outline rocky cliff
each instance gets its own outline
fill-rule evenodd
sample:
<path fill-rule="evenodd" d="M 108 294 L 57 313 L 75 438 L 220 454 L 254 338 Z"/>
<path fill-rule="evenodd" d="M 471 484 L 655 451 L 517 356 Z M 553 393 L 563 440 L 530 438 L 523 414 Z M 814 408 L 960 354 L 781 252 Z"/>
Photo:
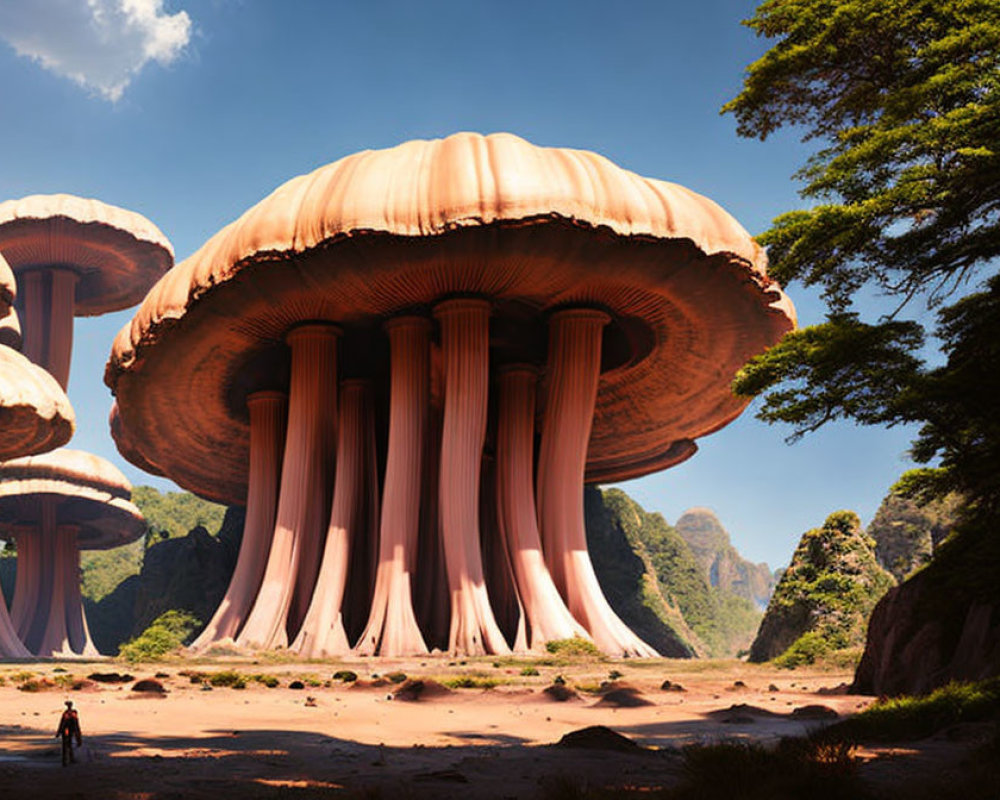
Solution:
<path fill-rule="evenodd" d="M 830 651 L 861 645 L 864 640 L 866 623 L 875 604 L 895 582 L 891 575 L 879 566 L 874 556 L 874 544 L 862 530 L 857 515 L 848 511 L 840 511 L 830 515 L 821 527 L 804 534 L 772 597 L 750 651 L 750 661 L 761 662 L 780 656 L 790 665 L 809 662 Z"/>
<path fill-rule="evenodd" d="M 234 568 L 242 536 L 244 509 L 235 507 L 227 510 L 217 537 L 210 535 L 204 526 L 197 525 L 184 537 L 163 539 L 146 550 L 140 573 L 127 578 L 98 602 L 84 600 L 93 640 L 101 652 L 115 654 L 121 643 L 140 633 L 160 614 L 169 610 L 187 610 L 204 623 L 211 617 L 223 596 Z"/>
<path fill-rule="evenodd" d="M 929 563 L 936 547 L 955 526 L 959 498 L 954 495 L 932 503 L 921 505 L 892 491 L 882 502 L 866 533 L 876 541 L 875 554 L 881 566 L 893 574 L 897 581 L 901 581 L 917 569 Z"/>
<path fill-rule="evenodd" d="M 755 564 L 743 558 L 732 544 L 728 533 L 711 509 L 704 508 L 692 508 L 685 512 L 675 524 L 674 528 L 689 546 L 711 586 L 749 600 L 762 611 L 766 608 L 774 589 L 775 582 L 773 573 L 766 563 Z"/>
<path fill-rule="evenodd" d="M 892 695 L 926 693 L 953 680 L 975 680 L 1000 674 L 1000 550 L 1000 539 L 991 520 L 965 522 L 956 534 L 943 543 L 931 563 L 890 592 L 879 602 L 871 616 L 864 653 L 856 673 L 853 690 L 864 693 Z"/>

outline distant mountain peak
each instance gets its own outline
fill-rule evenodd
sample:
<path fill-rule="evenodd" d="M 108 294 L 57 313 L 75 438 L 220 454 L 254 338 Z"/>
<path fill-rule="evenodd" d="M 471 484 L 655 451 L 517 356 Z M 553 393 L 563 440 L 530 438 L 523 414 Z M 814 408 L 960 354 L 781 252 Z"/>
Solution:
<path fill-rule="evenodd" d="M 732 544 L 729 534 L 712 509 L 705 507 L 693 507 L 684 512 L 675 525 L 675 529 L 688 545 L 711 585 L 750 600 L 761 610 L 766 608 L 775 584 L 774 577 L 767 563 L 755 564 L 742 557 Z"/>

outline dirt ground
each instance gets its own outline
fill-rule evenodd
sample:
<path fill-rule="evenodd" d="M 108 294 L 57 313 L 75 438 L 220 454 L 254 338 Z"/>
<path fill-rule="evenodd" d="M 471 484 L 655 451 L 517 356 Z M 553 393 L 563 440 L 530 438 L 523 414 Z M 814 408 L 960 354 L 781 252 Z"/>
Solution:
<path fill-rule="evenodd" d="M 747 737 L 765 741 L 803 733 L 831 721 L 810 706 L 821 705 L 842 716 L 862 708 L 873 699 L 845 694 L 850 672 L 789 671 L 731 661 L 643 660 L 546 664 L 544 660 L 426 658 L 418 660 L 353 660 L 305 663 L 243 659 L 179 662 L 131 667 L 117 662 L 4 664 L 0 673 L 0 797 L 129 800 L 238 797 L 503 798 L 557 797 L 562 786 L 641 789 L 672 785 L 678 778 L 680 748 L 688 744 Z M 55 729 L 67 698 L 78 707 L 84 740 L 75 765 L 62 769 Z M 595 725 L 605 726 L 642 746 L 633 752 L 560 746 L 562 736 Z M 208 688 L 179 673 L 193 670 L 209 674 L 225 670 L 275 676 L 281 684 L 273 689 L 249 680 L 245 689 Z M 136 680 L 158 676 L 167 693 L 160 695 L 133 692 L 134 680 L 122 684 L 96 683 L 73 689 L 68 685 L 92 672 L 129 671 Z M 426 689 L 415 701 L 396 694 L 401 685 L 386 678 L 392 672 L 426 682 L 466 678 L 471 683 L 498 682 L 491 688 Z M 26 671 L 57 684 L 34 692 L 22 691 Z M 560 701 L 544 690 L 562 679 L 570 697 Z M 332 679 L 338 670 L 353 670 L 360 678 L 354 684 Z M 665 680 L 684 689 L 663 688 Z M 298 679 L 304 688 L 289 688 Z"/>

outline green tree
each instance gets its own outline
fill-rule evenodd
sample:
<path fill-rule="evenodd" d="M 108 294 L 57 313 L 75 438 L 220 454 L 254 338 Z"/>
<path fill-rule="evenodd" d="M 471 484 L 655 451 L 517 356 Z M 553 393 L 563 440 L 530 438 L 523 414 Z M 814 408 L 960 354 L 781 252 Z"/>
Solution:
<path fill-rule="evenodd" d="M 775 278 L 821 288 L 830 313 L 825 323 L 795 332 L 744 369 L 734 385 L 739 394 L 765 394 L 760 417 L 794 425 L 794 438 L 841 417 L 867 424 L 919 423 L 921 427 L 912 451 L 917 462 L 940 464 L 911 474 L 904 483 L 913 492 L 936 497 L 956 489 L 989 517 L 1000 511 L 1000 424 L 995 406 L 1000 386 L 1000 277 L 996 274 L 1000 240 L 1000 4 L 993 0 L 768 0 L 745 24 L 774 43 L 747 71 L 742 92 L 722 109 L 736 116 L 739 134 L 763 140 L 780 128 L 793 127 L 818 146 L 798 175 L 810 207 L 780 215 L 763 236 Z M 927 331 L 907 314 L 918 305 L 937 309 L 938 322 L 932 333 L 940 339 L 946 363 L 930 367 L 917 357 Z M 894 313 L 865 321 L 852 306 L 855 295 L 865 287 L 894 298 Z"/>

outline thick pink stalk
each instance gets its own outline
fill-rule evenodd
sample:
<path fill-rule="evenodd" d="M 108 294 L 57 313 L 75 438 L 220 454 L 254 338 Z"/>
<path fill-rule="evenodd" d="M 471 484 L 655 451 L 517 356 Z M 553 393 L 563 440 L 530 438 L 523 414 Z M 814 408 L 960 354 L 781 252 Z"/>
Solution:
<path fill-rule="evenodd" d="M 78 277 L 74 271 L 56 268 L 29 270 L 22 275 L 24 299 L 24 317 L 21 321 L 23 329 L 23 348 L 25 356 L 51 373 L 65 391 L 68 384 L 72 349 L 75 300 L 75 289 Z"/>
<path fill-rule="evenodd" d="M 309 561 L 309 554 L 318 553 L 324 540 L 328 521 L 335 427 L 336 391 L 336 352 L 339 329 L 331 324 L 309 324 L 293 329 L 287 336 L 291 357 L 288 421 L 274 534 L 263 579 L 252 610 L 236 642 L 242 646 L 263 649 L 286 647 L 297 631 L 299 623 L 293 604 L 296 598 L 312 593 L 318 561 L 316 555 Z"/>
<path fill-rule="evenodd" d="M 512 565 L 518 592 L 528 623 L 530 649 L 541 650 L 547 641 L 578 637 L 589 638 L 570 613 L 555 586 L 543 559 L 535 506 L 533 476 L 535 401 L 537 374 L 535 368 L 525 365 L 516 365 L 500 369 L 497 444 L 497 490 L 499 527 Z"/>
<path fill-rule="evenodd" d="M 65 614 L 69 648 L 72 653 L 88 657 L 100 655 L 91 638 L 85 612 L 82 604 L 81 587 L 80 551 L 78 541 L 79 527 L 73 526 L 59 526 L 62 563 L 61 567 L 64 575 L 65 587 Z"/>
<path fill-rule="evenodd" d="M 554 581 L 571 613 L 585 628 L 602 651 L 615 656 L 656 656 L 655 651 L 635 635 L 612 610 L 599 586 L 587 549 L 583 500 L 583 481 L 600 371 L 602 330 L 609 320 L 607 313 L 593 309 L 569 309 L 554 313 L 551 317 L 548 360 L 549 380 L 537 474 L 537 505 L 544 555 Z"/>
<path fill-rule="evenodd" d="M 354 542 L 363 547 L 370 532 L 365 525 L 366 480 L 371 472 L 367 463 L 369 434 L 374 425 L 370 383 L 363 380 L 349 380 L 341 383 L 339 435 L 337 454 L 337 470 L 330 519 L 324 552 L 312 601 L 292 648 L 307 657 L 324 657 L 348 654 L 350 647 L 344 625 L 342 609 Z"/>
<path fill-rule="evenodd" d="M 39 605 L 43 569 L 41 541 L 36 528 L 21 526 L 14 537 L 17 545 L 17 569 L 15 586 L 11 609 L 11 621 L 21 640 L 25 643 Z"/>
<path fill-rule="evenodd" d="M 449 651 L 460 654 L 509 653 L 510 649 L 494 617 L 484 579 L 480 544 L 479 511 L 480 469 L 486 430 L 488 388 L 488 328 L 490 305 L 486 300 L 465 298 L 446 301 L 435 307 L 434 314 L 440 323 L 445 383 L 439 493 L 439 510 L 451 601 Z"/>
<path fill-rule="evenodd" d="M 210 622 L 191 646 L 192 650 L 200 650 L 220 641 L 233 639 L 238 635 L 258 593 L 264 573 L 273 536 L 282 456 L 287 418 L 287 395 L 277 391 L 259 391 L 247 396 L 250 433 L 249 474 L 244 531 L 237 563 L 226 594 Z"/>
<path fill-rule="evenodd" d="M 420 514 L 421 475 L 429 391 L 429 321 L 420 317 L 401 317 L 389 321 L 386 326 L 390 342 L 391 394 L 390 399 L 388 448 L 379 541 L 379 558 L 369 620 L 356 646 L 357 653 L 365 655 L 401 656 L 427 653 L 427 648 L 415 618 L 412 593 L 412 574 L 415 566 Z"/>

